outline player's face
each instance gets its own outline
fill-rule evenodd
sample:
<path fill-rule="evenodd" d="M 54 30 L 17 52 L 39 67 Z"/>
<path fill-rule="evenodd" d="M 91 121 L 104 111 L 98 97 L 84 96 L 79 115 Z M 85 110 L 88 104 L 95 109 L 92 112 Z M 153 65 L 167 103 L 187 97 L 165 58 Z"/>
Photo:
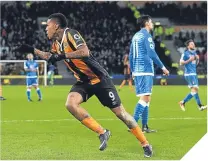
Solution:
<path fill-rule="evenodd" d="M 33 55 L 32 54 L 28 54 L 27 57 L 29 60 L 33 60 Z"/>
<path fill-rule="evenodd" d="M 49 40 L 54 38 L 54 36 L 57 30 L 57 24 L 53 21 L 50 19 L 48 19 L 47 22 L 46 33 Z"/>
<path fill-rule="evenodd" d="M 149 26 L 150 30 L 153 30 L 154 26 L 152 20 L 153 19 L 149 19 Z"/>
<path fill-rule="evenodd" d="M 153 30 L 154 26 L 152 20 L 153 19 L 149 19 L 149 20 L 146 24 L 146 26 L 150 29 L 148 30 Z"/>
<path fill-rule="evenodd" d="M 189 49 L 194 50 L 195 48 L 195 43 L 194 42 L 190 42 L 188 47 Z"/>

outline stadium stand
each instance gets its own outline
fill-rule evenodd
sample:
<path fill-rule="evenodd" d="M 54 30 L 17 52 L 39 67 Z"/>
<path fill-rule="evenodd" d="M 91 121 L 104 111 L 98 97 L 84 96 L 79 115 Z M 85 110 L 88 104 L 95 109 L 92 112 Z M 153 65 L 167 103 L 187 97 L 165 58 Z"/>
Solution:
<path fill-rule="evenodd" d="M 0 40 L 2 48 L 1 49 L 1 59 L 5 60 L 20 59 L 25 59 L 24 56 L 17 52 L 13 52 L 14 46 L 23 43 L 33 44 L 36 47 L 45 51 L 49 50 L 51 44 L 47 39 L 45 34 L 44 27 L 40 28 L 37 19 L 40 17 L 46 17 L 55 12 L 61 12 L 66 15 L 69 21 L 69 27 L 73 28 L 79 31 L 86 41 L 93 55 L 106 70 L 111 74 L 121 74 L 123 71 L 122 59 L 124 54 L 128 53 L 131 38 L 137 30 L 135 15 L 133 14 L 131 9 L 127 7 L 121 7 L 115 2 L 66 2 L 62 1 L 44 2 L 32 2 L 2 2 L 1 7 L 1 35 Z M 141 14 L 148 14 L 155 17 L 159 17 L 165 15 L 176 24 L 206 24 L 206 4 L 202 3 L 189 5 L 181 5 L 179 9 L 175 3 L 151 3 L 147 2 L 142 7 L 136 6 Z M 201 32 L 197 33 L 194 31 L 181 31 L 178 35 L 174 33 L 174 43 L 176 48 L 184 47 L 184 37 L 187 38 L 197 37 L 197 43 L 204 47 L 200 53 L 201 63 L 206 64 L 205 56 L 207 52 L 206 43 L 206 33 Z M 163 44 L 163 37 L 157 35 L 155 36 L 156 50 L 161 59 L 170 70 L 172 67 L 172 62 L 169 51 Z M 7 74 L 9 73 L 11 66 L 5 68 Z M 162 30 L 159 27 L 159 34 Z M 56 69 L 55 74 L 59 73 Z M 156 73 L 159 72 L 156 68 Z M 138 11 L 136 15 L 138 17 Z M 191 15 L 188 14 L 190 11 Z"/>

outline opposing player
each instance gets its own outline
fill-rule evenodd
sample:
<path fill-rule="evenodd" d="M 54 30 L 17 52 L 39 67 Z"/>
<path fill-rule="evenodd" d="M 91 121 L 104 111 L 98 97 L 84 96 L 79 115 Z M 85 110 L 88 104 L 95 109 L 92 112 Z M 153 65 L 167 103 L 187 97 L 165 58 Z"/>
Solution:
<path fill-rule="evenodd" d="M 18 51 L 27 52 L 33 52 L 42 58 L 47 60 L 52 63 L 58 61 L 63 60 L 66 65 L 74 74 L 77 79 L 77 83 L 73 85 L 68 95 L 66 102 L 66 107 L 71 114 L 84 125 L 93 131 L 99 134 L 100 143 L 99 150 L 105 150 L 107 146 L 108 139 L 110 138 L 111 132 L 100 125 L 85 109 L 80 106 L 80 104 L 87 101 L 91 96 L 95 95 L 103 105 L 109 107 L 110 110 L 115 113 L 116 116 L 126 124 L 131 131 L 134 136 L 139 140 L 144 150 L 144 157 L 152 157 L 152 148 L 149 144 L 146 138 L 137 124 L 133 118 L 130 114 L 126 112 L 121 102 L 114 85 L 108 74 L 104 68 L 95 60 L 88 48 L 84 40 L 78 31 L 72 29 L 67 27 L 67 22 L 66 18 L 63 14 L 59 13 L 54 14 L 50 15 L 47 21 L 47 28 L 46 26 L 47 37 L 53 41 L 52 48 L 50 52 L 44 52 L 25 44 L 20 47 Z"/>
<path fill-rule="evenodd" d="M 2 100 L 2 101 L 7 99 L 3 97 L 2 94 L 2 90 L 1 79 L 0 82 L 0 100 Z M 0 64 L 0 74 L 2 70 L 2 64 Z"/>
<path fill-rule="evenodd" d="M 195 44 L 193 40 L 188 40 L 186 43 L 187 50 L 185 50 L 184 54 L 181 55 L 180 64 L 180 65 L 184 65 L 185 70 L 184 74 L 186 82 L 187 80 L 188 86 L 191 90 L 191 92 L 181 101 L 179 103 L 180 106 L 182 111 L 185 111 L 185 104 L 193 97 L 194 97 L 197 103 L 199 110 L 201 111 L 207 108 L 207 106 L 203 106 L 201 103 L 201 101 L 198 94 L 198 80 L 196 70 L 197 65 L 199 62 L 199 57 L 196 53 L 195 48 Z"/>
<path fill-rule="evenodd" d="M 0 100 L 2 100 L 2 101 L 7 99 L 3 97 L 2 94 L 2 85 L 0 85 Z"/>
<path fill-rule="evenodd" d="M 129 61 L 128 54 L 125 54 L 124 57 L 123 61 L 124 67 L 124 75 L 125 79 L 124 79 L 119 87 L 119 91 L 120 91 L 122 87 L 127 83 L 125 82 L 128 82 L 130 90 L 133 91 L 132 81 L 130 68 L 129 63 Z"/>
<path fill-rule="evenodd" d="M 28 60 L 24 62 L 24 68 L 26 72 L 26 76 L 27 92 L 27 98 L 29 102 L 32 102 L 31 96 L 31 92 L 32 86 L 35 88 L 39 98 L 38 101 L 41 101 L 42 99 L 42 95 L 40 89 L 38 85 L 38 79 L 39 73 L 38 68 L 38 64 L 34 59 L 33 61 L 33 56 L 31 53 L 27 55 L 27 58 Z"/>
<path fill-rule="evenodd" d="M 155 50 L 155 45 L 151 36 L 150 31 L 153 30 L 153 25 L 151 17 L 147 15 L 146 15 L 144 16 L 143 16 L 138 19 L 141 30 L 136 33 L 133 37 L 131 43 L 129 57 L 130 62 L 130 66 L 134 80 L 136 91 L 136 96 L 140 97 L 140 98 L 136 106 L 134 114 L 134 119 L 135 119 L 137 123 L 138 121 L 142 116 L 142 131 L 147 133 L 151 132 L 155 132 L 155 130 L 150 130 L 148 126 L 148 115 L 149 107 L 152 91 L 153 82 L 154 70 L 153 62 L 162 69 L 165 75 L 169 75 L 169 71 L 168 71 L 160 60 Z"/>

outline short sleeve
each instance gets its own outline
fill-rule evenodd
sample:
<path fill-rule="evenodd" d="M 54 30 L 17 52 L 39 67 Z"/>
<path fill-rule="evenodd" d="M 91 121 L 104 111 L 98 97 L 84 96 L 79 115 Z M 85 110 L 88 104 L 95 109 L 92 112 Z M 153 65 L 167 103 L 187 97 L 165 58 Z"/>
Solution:
<path fill-rule="evenodd" d="M 67 34 L 67 39 L 68 43 L 71 43 L 74 47 L 75 48 L 77 49 L 78 47 L 86 43 L 85 42 L 84 40 L 78 31 L 74 30 L 71 29 Z"/>
<path fill-rule="evenodd" d="M 27 69 L 28 67 L 27 62 L 24 62 L 24 69 Z"/>

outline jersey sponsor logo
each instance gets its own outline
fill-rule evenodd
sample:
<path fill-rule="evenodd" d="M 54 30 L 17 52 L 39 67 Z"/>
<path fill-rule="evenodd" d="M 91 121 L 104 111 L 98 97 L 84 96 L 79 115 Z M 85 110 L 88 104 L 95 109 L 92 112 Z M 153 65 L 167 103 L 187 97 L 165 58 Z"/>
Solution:
<path fill-rule="evenodd" d="M 76 40 L 80 39 L 80 36 L 78 34 L 74 34 L 73 38 L 74 36 L 74 40 L 75 38 Z"/>

